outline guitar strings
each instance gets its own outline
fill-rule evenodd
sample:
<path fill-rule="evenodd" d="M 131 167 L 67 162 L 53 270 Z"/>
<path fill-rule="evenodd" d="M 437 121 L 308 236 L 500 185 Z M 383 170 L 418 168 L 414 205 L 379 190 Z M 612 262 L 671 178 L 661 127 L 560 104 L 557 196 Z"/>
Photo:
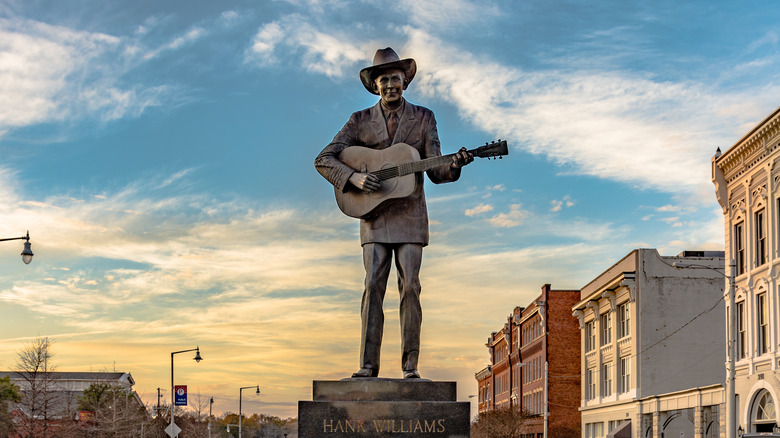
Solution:
<path fill-rule="evenodd" d="M 372 172 L 370 172 L 381 180 L 385 180 L 400 176 L 402 176 L 417 172 L 423 171 L 431 167 L 446 164 L 450 159 L 451 155 L 447 155 L 445 156 L 433 157 L 417 161 L 405 163 L 396 166 L 385 168 Z"/>

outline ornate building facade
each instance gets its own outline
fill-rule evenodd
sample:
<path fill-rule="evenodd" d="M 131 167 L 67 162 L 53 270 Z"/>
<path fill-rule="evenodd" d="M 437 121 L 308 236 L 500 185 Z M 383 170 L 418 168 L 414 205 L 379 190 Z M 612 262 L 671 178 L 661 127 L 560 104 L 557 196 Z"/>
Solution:
<path fill-rule="evenodd" d="M 780 108 L 771 114 L 722 154 L 718 151 L 712 161 L 712 179 L 715 186 L 716 197 L 723 210 L 724 218 L 726 259 L 733 263 L 732 275 L 735 282 L 734 303 L 726 296 L 727 306 L 734 306 L 736 317 L 735 361 L 736 425 L 745 432 L 765 432 L 780 431 L 780 419 L 777 407 L 780 400 L 780 295 L 778 288 L 778 270 L 780 266 L 780 164 Z"/>

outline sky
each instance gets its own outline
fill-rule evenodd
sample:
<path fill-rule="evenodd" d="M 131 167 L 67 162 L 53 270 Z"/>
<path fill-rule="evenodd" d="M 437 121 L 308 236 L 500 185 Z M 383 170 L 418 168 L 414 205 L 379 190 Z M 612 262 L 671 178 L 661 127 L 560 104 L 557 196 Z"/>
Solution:
<path fill-rule="evenodd" d="M 527 306 L 548 282 L 555 289 L 579 289 L 635 248 L 657 248 L 665 256 L 688 250 L 723 250 L 724 224 L 711 181 L 710 160 L 718 147 L 725 151 L 778 106 L 780 63 L 778 2 L 654 1 L 401 0 L 391 3 L 372 0 L 183 1 L 0 0 L 0 238 L 30 235 L 35 257 L 29 266 L 21 262 L 22 241 L 0 242 L 0 369 L 14 369 L 17 352 L 39 335 L 52 338 L 59 371 L 123 371 L 132 373 L 143 401 L 155 404 L 158 386 L 169 400 L 171 352 L 198 347 L 204 360 L 195 364 L 189 352 L 175 355 L 176 384 L 187 384 L 191 393 L 214 398 L 214 412 L 238 411 L 239 387 L 259 385 L 262 393 L 243 396 L 243 411 L 297 417 L 297 400 L 311 400 L 311 381 L 345 378 L 358 369 L 359 311 L 363 274 L 357 222 L 337 210 L 331 185 L 314 170 L 313 161 L 353 113 L 378 101 L 360 85 L 358 70 L 370 65 L 376 49 L 388 47 L 417 62 L 418 73 L 403 96 L 434 111 L 444 154 L 498 139 L 507 140 L 511 154 L 501 160 L 476 159 L 454 184 L 426 185 L 432 236 L 421 268 L 423 320 L 420 372 L 424 378 L 457 381 L 459 401 L 477 392 L 474 374 L 490 362 L 485 339 L 501 328 L 515 306 Z M 386 318 L 381 377 L 401 377 L 397 294 L 392 280 L 385 302 Z"/>

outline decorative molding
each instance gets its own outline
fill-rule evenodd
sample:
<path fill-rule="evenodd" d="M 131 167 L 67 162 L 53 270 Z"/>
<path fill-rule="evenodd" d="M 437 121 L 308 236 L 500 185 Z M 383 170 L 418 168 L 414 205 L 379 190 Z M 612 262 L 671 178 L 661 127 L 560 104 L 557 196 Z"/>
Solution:
<path fill-rule="evenodd" d="M 543 329 L 543 333 L 546 333 L 546 325 L 545 308 L 546 302 L 541 300 L 535 302 L 536 305 L 539 310 L 540 323 L 540 327 Z"/>
<path fill-rule="evenodd" d="M 580 330 L 584 329 L 585 325 L 584 324 L 584 312 L 581 310 L 577 310 L 573 311 L 572 316 L 578 318 L 579 322 L 579 328 Z"/>
<path fill-rule="evenodd" d="M 716 165 L 720 168 L 724 175 L 727 182 L 730 183 L 761 162 L 776 149 L 780 146 L 776 138 L 780 132 L 780 118 L 776 112 L 758 126 L 750 133 L 716 159 Z"/>
<path fill-rule="evenodd" d="M 616 310 L 616 293 L 612 290 L 607 290 L 602 293 L 602 298 L 605 298 L 609 300 L 610 306 L 610 310 L 613 312 L 617 311 Z"/>
<path fill-rule="evenodd" d="M 762 185 L 754 188 L 751 192 L 751 206 L 753 210 L 757 210 L 767 203 L 767 191 L 766 184 L 762 184 Z"/>
<path fill-rule="evenodd" d="M 744 198 L 743 198 L 733 202 L 730 211 L 731 216 L 729 221 L 733 222 L 737 222 L 739 220 L 743 219 L 746 213 L 745 202 Z"/>
<path fill-rule="evenodd" d="M 633 272 L 624 272 L 624 277 L 619 285 L 627 288 L 629 292 L 629 302 L 636 302 L 636 281 L 635 283 L 636 274 Z"/>
<path fill-rule="evenodd" d="M 594 316 L 594 320 L 598 318 L 599 312 L 599 305 L 598 301 L 593 300 L 586 302 L 586 308 L 589 308 L 593 310 Z"/>

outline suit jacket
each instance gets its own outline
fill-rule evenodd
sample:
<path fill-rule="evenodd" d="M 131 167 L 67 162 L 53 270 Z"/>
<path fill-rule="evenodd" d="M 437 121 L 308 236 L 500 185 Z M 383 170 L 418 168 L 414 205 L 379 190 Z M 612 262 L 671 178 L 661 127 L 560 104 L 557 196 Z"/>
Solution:
<path fill-rule="evenodd" d="M 383 150 L 396 143 L 405 143 L 417 149 L 422 159 L 441 155 L 440 144 L 433 112 L 426 108 L 404 101 L 404 107 L 399 117 L 398 127 L 394 138 L 390 139 L 380 102 L 372 107 L 353 113 L 348 121 L 335 137 L 331 143 L 325 147 L 315 160 L 315 168 L 339 190 L 347 190 L 349 177 L 356 171 L 343 163 L 337 158 L 342 151 L 351 146 L 360 146 Z M 385 202 L 372 213 L 371 217 L 361 219 L 360 226 L 361 245 L 368 243 L 415 243 L 427 246 L 429 237 L 427 209 L 424 192 L 422 174 L 416 174 L 417 182 L 415 190 L 409 197 Z M 427 175 L 432 182 L 439 183 L 456 181 L 460 176 L 460 169 L 453 169 L 448 164 L 427 170 Z"/>

